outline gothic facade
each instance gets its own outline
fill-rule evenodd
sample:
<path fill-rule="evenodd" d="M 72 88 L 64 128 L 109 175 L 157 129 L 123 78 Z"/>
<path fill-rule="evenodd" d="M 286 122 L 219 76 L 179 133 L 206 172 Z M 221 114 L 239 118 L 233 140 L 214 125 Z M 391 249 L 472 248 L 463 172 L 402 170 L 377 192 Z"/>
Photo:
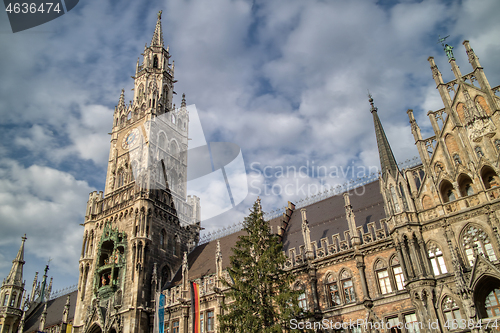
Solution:
<path fill-rule="evenodd" d="M 463 76 L 449 47 L 447 53 L 455 79 L 445 84 L 432 56 L 429 60 L 432 73 L 445 108 L 427 113 L 435 135 L 423 139 L 411 109 L 407 112 L 422 164 L 403 170 L 399 170 L 371 97 L 370 101 L 381 165 L 381 175 L 378 181 L 297 209 L 291 202 L 283 216 L 269 221 L 274 231 L 280 235 L 287 260 L 286 267 L 297 276 L 294 288 L 302 291 L 299 301 L 300 306 L 313 314 L 301 323 L 295 323 L 296 328 L 307 327 L 308 323 L 321 332 L 392 332 L 413 333 L 498 331 L 496 320 L 500 318 L 500 237 L 498 233 L 500 200 L 500 109 L 499 86 L 491 87 L 478 60 L 468 41 L 463 42 L 473 71 Z M 166 333 L 191 332 L 193 319 L 189 299 L 189 280 L 200 284 L 200 321 L 203 332 L 218 332 L 218 319 L 224 302 L 235 301 L 226 299 L 221 281 L 228 278 L 225 269 L 241 231 L 198 246 L 186 256 L 182 266 L 163 293 L 165 298 L 163 322 L 157 323 Z M 361 325 L 340 325 L 353 322 Z"/>
<path fill-rule="evenodd" d="M 191 250 L 198 241 L 200 226 L 199 220 L 200 208 L 199 198 L 186 195 L 188 128 L 189 116 L 184 95 L 180 108 L 176 109 L 172 102 L 174 91 L 174 63 L 170 61 L 169 49 L 164 47 L 160 11 L 151 43 L 144 50 L 142 63 L 138 59 L 134 77 L 134 99 L 126 104 L 123 90 L 114 113 L 105 191 L 90 193 L 85 218 L 81 255 L 79 266 L 78 296 L 74 322 L 74 333 L 121 332 L 148 332 L 152 329 L 154 296 L 180 267 L 183 253 Z"/>

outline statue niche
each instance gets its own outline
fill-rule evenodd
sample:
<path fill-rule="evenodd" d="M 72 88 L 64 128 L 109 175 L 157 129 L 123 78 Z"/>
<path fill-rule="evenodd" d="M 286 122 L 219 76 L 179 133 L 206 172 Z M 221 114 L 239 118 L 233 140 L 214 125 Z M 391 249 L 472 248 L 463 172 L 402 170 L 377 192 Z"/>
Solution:
<path fill-rule="evenodd" d="M 121 288 L 122 281 L 124 276 L 126 260 L 125 261 L 126 239 L 126 235 L 112 228 L 109 222 L 104 225 L 105 227 L 101 239 L 98 252 L 98 259 L 95 276 L 94 285 L 95 292 L 99 294 L 99 299 L 105 299 L 110 297 L 115 292 Z"/>

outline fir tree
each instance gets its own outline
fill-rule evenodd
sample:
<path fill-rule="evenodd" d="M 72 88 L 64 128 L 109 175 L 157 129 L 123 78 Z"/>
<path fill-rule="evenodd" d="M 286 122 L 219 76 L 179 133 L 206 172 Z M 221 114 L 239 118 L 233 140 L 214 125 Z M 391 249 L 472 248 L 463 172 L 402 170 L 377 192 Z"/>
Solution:
<path fill-rule="evenodd" d="M 234 332 L 238 333 L 257 332 L 281 332 L 289 330 L 290 320 L 301 314 L 297 299 L 300 292 L 294 291 L 290 288 L 295 278 L 288 272 L 283 269 L 286 259 L 282 251 L 282 245 L 278 236 L 271 233 L 269 223 L 264 221 L 259 198 L 250 210 L 250 215 L 244 219 L 244 228 L 246 235 L 240 236 L 233 250 L 234 255 L 230 259 L 231 266 L 227 269 L 233 281 L 224 283 L 229 289 L 227 295 L 232 302 L 224 305 L 224 315 L 220 317 L 221 332 Z"/>

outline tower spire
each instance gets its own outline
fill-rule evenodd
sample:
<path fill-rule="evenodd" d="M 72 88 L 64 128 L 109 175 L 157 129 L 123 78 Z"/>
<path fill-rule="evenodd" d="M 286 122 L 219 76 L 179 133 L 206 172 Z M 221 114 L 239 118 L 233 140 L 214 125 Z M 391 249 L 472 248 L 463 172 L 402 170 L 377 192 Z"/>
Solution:
<path fill-rule="evenodd" d="M 381 166 L 381 171 L 383 175 L 388 171 L 394 178 L 398 170 L 397 164 L 385 133 L 380 120 L 377 113 L 377 109 L 374 105 L 373 98 L 369 93 L 369 100 L 371 107 L 371 112 L 373 116 L 376 137 L 380 160 Z"/>
<path fill-rule="evenodd" d="M 27 240 L 26 233 L 22 238 L 22 242 L 20 248 L 16 257 L 12 262 L 13 264 L 11 268 L 10 272 L 5 282 L 7 284 L 12 285 L 16 285 L 20 286 L 24 283 L 22 282 L 23 272 L 23 266 L 25 262 L 24 259 L 24 245 L 26 238 Z"/>
<path fill-rule="evenodd" d="M 161 23 L 161 19 L 162 11 L 160 10 L 158 14 L 158 17 L 156 25 L 154 34 L 151 42 L 151 46 L 158 46 L 163 47 L 164 45 L 162 31 Z"/>

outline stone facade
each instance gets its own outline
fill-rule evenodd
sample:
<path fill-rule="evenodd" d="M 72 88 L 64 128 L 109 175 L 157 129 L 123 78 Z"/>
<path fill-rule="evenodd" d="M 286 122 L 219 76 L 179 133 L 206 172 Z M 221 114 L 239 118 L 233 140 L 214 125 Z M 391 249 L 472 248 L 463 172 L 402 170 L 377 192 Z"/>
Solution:
<path fill-rule="evenodd" d="M 435 135 L 426 139 L 422 138 L 412 110 L 407 110 L 422 164 L 403 170 L 399 170 L 371 97 L 370 101 L 381 164 L 381 175 L 378 181 L 307 206 L 299 210 L 291 202 L 282 217 L 270 221 L 271 226 L 281 237 L 287 260 L 286 267 L 298 277 L 293 287 L 303 291 L 298 303 L 313 314 L 301 324 L 319 322 L 323 323 L 317 331 L 430 333 L 435 332 L 497 331 L 496 319 L 500 319 L 500 244 L 498 211 L 500 207 L 500 154 L 500 109 L 499 86 L 491 87 L 469 42 L 465 40 L 464 44 L 473 72 L 462 75 L 451 53 L 448 59 L 456 79 L 445 84 L 431 56 L 429 63 L 445 108 L 428 113 Z M 186 258 L 186 268 L 179 271 L 163 294 L 165 298 L 164 315 L 164 333 L 192 332 L 192 312 L 186 297 L 189 293 L 189 281 L 197 282 L 200 286 L 203 332 L 218 332 L 218 316 L 225 298 L 221 279 L 228 278 L 225 270 L 240 232 L 196 247 Z M 364 325 L 340 327 L 339 324 L 359 321 Z"/>

